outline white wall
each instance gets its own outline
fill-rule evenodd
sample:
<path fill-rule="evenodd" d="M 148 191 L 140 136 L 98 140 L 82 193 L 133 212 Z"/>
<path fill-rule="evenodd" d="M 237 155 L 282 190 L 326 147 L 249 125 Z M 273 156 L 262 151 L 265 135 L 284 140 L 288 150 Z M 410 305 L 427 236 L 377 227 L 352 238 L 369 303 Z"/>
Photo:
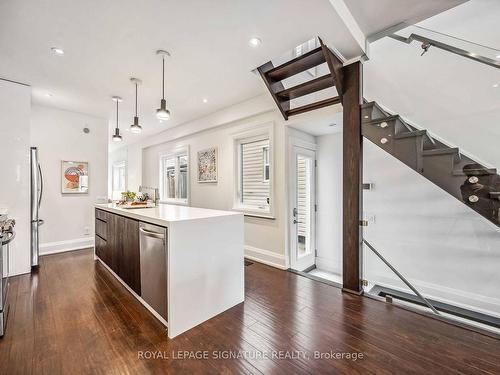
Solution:
<path fill-rule="evenodd" d="M 8 209 L 8 216 L 16 220 L 16 237 L 10 247 L 10 274 L 13 275 L 30 272 L 30 167 L 29 163 L 30 133 L 31 87 L 6 81 L 0 79 L 0 159 L 2 163 L 1 171 L 0 196 L 0 210 Z"/>
<path fill-rule="evenodd" d="M 38 147 L 40 161 L 44 177 L 44 194 L 39 216 L 46 222 L 40 229 L 40 254 L 50 252 L 92 246 L 94 237 L 94 204 L 99 199 L 106 199 L 107 193 L 107 165 L 108 125 L 106 120 L 77 113 L 40 106 L 33 106 L 31 120 L 31 145 Z M 61 160 L 87 161 L 89 165 L 89 194 L 61 194 Z M 83 132 L 84 127 L 91 129 L 89 135 Z"/>
<path fill-rule="evenodd" d="M 364 160 L 364 182 L 375 183 L 374 190 L 364 192 L 364 210 L 367 217 L 374 215 L 376 220 L 365 229 L 365 237 L 399 270 L 423 292 L 438 299 L 500 315 L 500 275 L 498 271 L 500 264 L 500 229 L 442 190 L 365 139 Z M 498 146 L 500 135 L 500 89 L 492 86 L 500 83 L 497 69 L 473 61 L 432 47 L 424 56 L 420 57 L 421 50 L 420 43 L 403 44 L 387 37 L 371 45 L 371 58 L 364 66 L 364 89 L 366 98 L 375 101 L 420 127 L 428 130 L 446 143 L 457 146 L 475 160 L 500 168 L 500 154 Z M 499 3 L 487 0 L 471 2 L 424 22 L 424 26 L 481 43 L 495 46 L 500 40 L 497 26 Z M 404 286 L 370 251 L 365 249 L 365 279 L 398 288 Z"/>
<path fill-rule="evenodd" d="M 371 58 L 364 66 L 364 96 L 369 100 L 374 100 L 394 113 L 397 113 L 420 128 L 426 129 L 449 145 L 456 146 L 476 160 L 495 167 L 500 167 L 500 156 L 497 143 L 491 139 L 500 139 L 500 88 L 492 86 L 500 83 L 499 70 L 432 47 L 428 53 L 420 57 L 421 50 L 419 42 L 407 45 L 389 38 L 384 38 L 371 45 Z M 485 29 L 485 33 L 495 32 L 500 44 L 500 34 L 495 28 L 489 31 Z"/>
<path fill-rule="evenodd" d="M 237 121 L 221 127 L 204 131 L 191 136 L 183 137 L 171 142 L 166 142 L 143 149 L 143 184 L 150 186 L 159 186 L 159 154 L 171 151 L 178 147 L 189 146 L 190 174 L 190 206 L 226 210 L 232 210 L 234 199 L 233 191 L 234 183 L 234 134 L 252 129 L 260 125 L 274 122 L 274 180 L 276 192 L 275 199 L 275 219 L 268 219 L 252 217 L 245 217 L 245 243 L 248 254 L 255 256 L 260 254 L 271 255 L 270 262 L 276 262 L 279 266 L 284 267 L 284 196 L 284 170 L 283 166 L 284 146 L 284 125 L 276 111 L 248 119 Z M 218 147 L 218 182 L 214 184 L 206 183 L 198 183 L 196 173 L 197 167 L 196 152 L 214 146 Z"/>
<path fill-rule="evenodd" d="M 317 220 L 317 252 L 316 265 L 318 269 L 325 270 L 342 276 L 342 207 L 343 203 L 342 196 L 342 163 L 343 161 L 342 132 L 339 133 L 324 135 L 316 137 L 317 147 L 317 201 L 318 205 Z"/>
<path fill-rule="evenodd" d="M 364 236 L 391 263 L 423 293 L 441 300 L 494 313 L 500 316 L 500 275 L 498 271 L 500 264 L 500 232 L 499 228 L 453 197 L 369 141 L 364 139 L 364 182 L 374 183 L 374 190 L 364 192 L 364 210 L 367 215 L 375 215 L 375 222 L 366 227 Z M 395 275 L 369 251 L 365 248 L 364 265 L 364 277 L 370 281 L 397 288 L 404 287 Z"/>
<path fill-rule="evenodd" d="M 275 213 L 275 219 L 245 217 L 245 252 L 247 256 L 281 268 L 286 268 L 285 251 L 285 207 L 286 203 L 285 182 L 285 123 L 271 99 L 266 94 L 232 106 L 200 119 L 172 128 L 148 138 L 143 142 L 126 146 L 128 188 L 135 191 L 139 185 L 159 186 L 159 154 L 179 146 L 190 145 L 190 190 L 191 206 L 225 210 L 231 210 L 233 203 L 234 166 L 233 161 L 233 134 L 264 124 L 274 123 L 274 143 Z M 198 151 L 213 146 L 218 146 L 219 157 L 218 184 L 199 184 L 196 179 L 196 156 Z M 120 157 L 124 153 L 119 149 L 110 153 L 110 160 Z"/>

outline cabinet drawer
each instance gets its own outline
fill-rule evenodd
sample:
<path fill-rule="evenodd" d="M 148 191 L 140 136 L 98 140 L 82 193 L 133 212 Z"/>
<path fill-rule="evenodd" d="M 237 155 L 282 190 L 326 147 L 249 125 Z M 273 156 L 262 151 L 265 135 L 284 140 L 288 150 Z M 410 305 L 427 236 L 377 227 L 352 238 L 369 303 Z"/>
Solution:
<path fill-rule="evenodd" d="M 107 223 L 103 221 L 100 219 L 96 218 L 95 223 L 95 234 L 105 240 L 107 240 Z"/>
<path fill-rule="evenodd" d="M 105 263 L 109 264 L 110 259 L 109 258 L 109 253 L 107 250 L 107 241 L 106 241 L 101 238 L 97 236 L 95 238 L 95 250 L 96 256 L 100 258 Z"/>
<path fill-rule="evenodd" d="M 99 219 L 105 222 L 107 222 L 108 215 L 107 212 L 106 212 L 102 210 L 96 209 L 95 211 L 95 215 L 96 219 Z"/>

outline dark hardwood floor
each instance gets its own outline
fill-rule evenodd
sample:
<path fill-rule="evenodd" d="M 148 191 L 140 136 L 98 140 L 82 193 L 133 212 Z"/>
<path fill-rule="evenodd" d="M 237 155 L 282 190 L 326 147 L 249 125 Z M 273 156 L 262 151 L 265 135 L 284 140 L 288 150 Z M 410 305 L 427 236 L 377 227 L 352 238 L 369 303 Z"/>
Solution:
<path fill-rule="evenodd" d="M 35 373 L 58 374 L 144 374 L 148 373 L 227 374 L 235 373 L 294 374 L 346 373 L 353 374 L 443 374 L 447 373 L 500 374 L 500 341 L 370 299 L 342 293 L 336 288 L 290 273 L 255 263 L 246 267 L 246 301 L 172 340 L 168 339 L 162 326 L 98 263 L 94 262 L 91 249 L 41 257 L 39 273 L 12 278 L 10 293 L 11 308 L 6 335 L 0 342 L 0 374 L 26 374 Z M 314 351 L 324 352 L 363 353 L 363 359 L 314 359 Z M 189 355 L 183 351 L 199 351 L 197 355 L 209 355 L 207 360 L 171 358 Z M 247 358 L 223 359 L 216 357 L 231 354 L 245 354 Z M 278 358 L 289 354 L 300 358 Z M 272 358 L 258 358 L 257 352 Z M 276 351 L 298 351 L 298 353 Z"/>

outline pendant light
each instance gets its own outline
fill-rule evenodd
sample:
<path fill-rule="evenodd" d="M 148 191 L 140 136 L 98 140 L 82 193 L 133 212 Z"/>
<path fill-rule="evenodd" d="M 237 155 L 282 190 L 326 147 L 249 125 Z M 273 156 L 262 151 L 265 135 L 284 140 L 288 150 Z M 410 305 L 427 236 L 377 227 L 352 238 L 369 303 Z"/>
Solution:
<path fill-rule="evenodd" d="M 156 115 L 160 122 L 166 121 L 170 119 L 170 112 L 166 107 L 166 103 L 164 91 L 164 87 L 165 79 L 164 75 L 165 71 L 165 57 L 171 56 L 170 55 L 170 53 L 164 50 L 159 50 L 155 53 L 162 56 L 162 97 L 160 107 L 156 112 Z"/>
<path fill-rule="evenodd" d="M 131 78 L 130 80 L 135 86 L 135 112 L 134 121 L 132 125 L 130 126 L 130 130 L 131 132 L 136 134 L 141 133 L 142 129 L 142 128 L 139 124 L 138 112 L 137 97 L 138 97 L 137 90 L 139 84 L 140 86 L 141 82 L 142 81 L 136 78 Z"/>
<path fill-rule="evenodd" d="M 118 96 L 114 96 L 113 95 L 112 100 L 116 102 L 116 126 L 115 131 L 112 137 L 113 141 L 117 142 L 121 142 L 122 141 L 122 137 L 120 134 L 118 118 L 118 110 L 119 102 L 123 101 L 122 100 L 122 98 Z"/>

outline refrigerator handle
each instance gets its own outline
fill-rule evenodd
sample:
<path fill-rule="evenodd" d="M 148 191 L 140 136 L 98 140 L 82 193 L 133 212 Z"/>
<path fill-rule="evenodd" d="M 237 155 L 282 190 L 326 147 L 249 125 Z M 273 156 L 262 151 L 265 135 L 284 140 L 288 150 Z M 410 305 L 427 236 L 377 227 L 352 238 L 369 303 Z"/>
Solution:
<path fill-rule="evenodd" d="M 43 177 L 40 164 L 38 164 L 38 168 L 40 179 L 40 192 L 38 200 L 38 207 L 39 209 L 41 204 L 43 192 Z"/>

